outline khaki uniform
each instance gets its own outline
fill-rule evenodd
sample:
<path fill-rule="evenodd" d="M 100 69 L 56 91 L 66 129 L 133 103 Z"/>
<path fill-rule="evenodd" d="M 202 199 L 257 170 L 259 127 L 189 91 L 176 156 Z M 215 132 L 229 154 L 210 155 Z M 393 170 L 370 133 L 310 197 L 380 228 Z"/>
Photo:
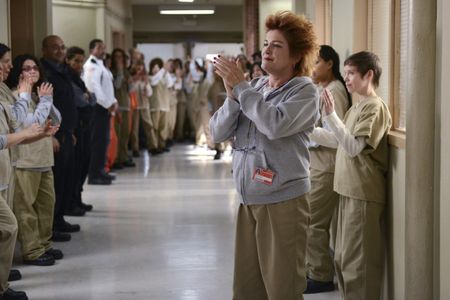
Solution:
<path fill-rule="evenodd" d="M 115 128 L 118 138 L 118 144 L 117 157 L 116 161 L 119 163 L 125 163 L 128 159 L 128 145 L 130 137 L 129 123 L 130 111 L 130 100 L 128 90 L 128 84 L 129 74 L 127 70 L 123 70 L 120 72 L 113 72 L 115 83 L 115 96 L 118 102 L 120 113 L 121 111 L 121 123 L 118 122 L 118 118 L 115 118 Z"/>
<path fill-rule="evenodd" d="M 378 97 L 370 97 L 352 106 L 347 113 L 344 120 L 345 126 L 354 137 L 364 137 L 367 144 L 366 148 L 354 158 L 349 157 L 340 145 L 337 151 L 334 184 L 334 190 L 341 195 L 339 205 L 337 233 L 335 255 L 335 266 L 339 285 L 342 296 L 345 300 L 362 299 L 366 300 L 375 299 L 380 299 L 381 287 L 381 282 L 384 266 L 384 247 L 381 229 L 382 214 L 384 207 L 386 188 L 386 175 L 388 168 L 388 150 L 387 135 L 392 123 L 388 108 L 384 102 Z"/>
<path fill-rule="evenodd" d="M 168 113 L 170 108 L 170 104 L 168 96 L 168 90 L 165 81 L 161 79 L 156 86 L 152 86 L 153 90 L 153 94 L 150 98 L 150 112 L 151 118 L 153 125 L 153 134 L 150 140 L 149 146 L 151 150 L 162 149 L 166 146 L 167 135 L 168 129 L 167 131 L 168 120 L 167 122 Z"/>
<path fill-rule="evenodd" d="M 307 194 L 307 198 L 310 208 L 310 224 L 308 230 L 308 234 L 306 258 L 308 277 L 314 280 L 325 282 L 333 281 L 334 274 L 333 261 L 329 251 L 330 245 L 330 239 L 334 249 L 335 235 L 330 236 L 330 229 L 336 210 L 338 204 L 339 196 L 333 189 L 334 174 L 336 154 L 336 150 L 322 146 L 315 148 L 310 148 L 311 160 L 311 191 Z M 349 106 L 349 102 L 345 87 L 339 80 L 334 80 L 326 87 L 331 93 L 335 101 L 335 111 L 342 120 Z M 322 120 L 316 125 L 322 127 Z M 322 96 L 322 89 L 318 91 Z"/>
<path fill-rule="evenodd" d="M 233 292 L 233 300 L 296 300 L 303 299 L 302 294 L 306 287 L 306 274 L 304 257 L 306 249 L 306 231 L 308 224 L 308 206 L 306 198 L 302 196 L 294 199 L 274 204 L 262 205 L 239 205 L 236 229 L 235 258 Z M 296 263 L 292 264 L 292 257 L 296 257 Z"/>
<path fill-rule="evenodd" d="M 184 132 L 185 127 L 184 127 L 186 119 L 187 113 L 187 96 L 184 90 L 181 90 L 177 92 L 177 114 L 176 119 L 175 134 L 175 138 L 179 140 L 180 140 L 184 138 Z"/>
<path fill-rule="evenodd" d="M 200 146 L 201 140 L 201 136 L 204 134 L 206 138 L 206 143 L 209 148 L 214 149 L 215 145 L 212 141 L 209 128 L 209 121 L 211 117 L 208 108 L 208 93 L 212 83 L 205 79 L 199 83 L 194 84 L 193 89 L 192 95 L 194 103 L 193 106 L 194 107 L 193 118 L 195 126 L 196 136 L 196 144 Z"/>

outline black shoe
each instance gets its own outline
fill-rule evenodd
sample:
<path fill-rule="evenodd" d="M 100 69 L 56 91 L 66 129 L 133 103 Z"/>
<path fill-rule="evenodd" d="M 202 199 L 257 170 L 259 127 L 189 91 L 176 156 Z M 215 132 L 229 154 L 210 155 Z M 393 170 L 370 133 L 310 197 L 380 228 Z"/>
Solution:
<path fill-rule="evenodd" d="M 101 177 L 97 178 L 89 178 L 88 180 L 88 184 L 93 185 L 111 185 L 112 181 L 110 179 L 102 178 L 104 177 Z"/>
<path fill-rule="evenodd" d="M 33 260 L 23 260 L 23 263 L 28 265 L 45 266 L 50 266 L 55 264 L 55 260 L 54 257 L 48 254 L 45 253 Z"/>
<path fill-rule="evenodd" d="M 128 160 L 126 161 L 122 164 L 124 167 L 135 167 L 136 165 L 132 160 Z"/>
<path fill-rule="evenodd" d="M 58 249 L 55 249 L 51 248 L 44 253 L 51 256 L 56 260 L 59 260 L 63 258 L 64 256 L 62 251 Z"/>
<path fill-rule="evenodd" d="M 308 278 L 307 281 L 307 287 L 305 291 L 304 290 L 304 294 L 311 294 L 327 292 L 334 291 L 335 287 L 333 281 L 326 282 L 318 281 Z"/>
<path fill-rule="evenodd" d="M 166 147 L 165 147 L 161 149 L 163 152 L 170 152 L 170 148 Z"/>
<path fill-rule="evenodd" d="M 86 211 L 87 212 L 92 211 L 93 209 L 93 205 L 89 204 L 84 204 L 86 203 L 81 202 L 80 207 Z"/>
<path fill-rule="evenodd" d="M 74 207 L 74 208 L 67 210 L 64 215 L 69 216 L 83 216 L 87 213 L 86 212 L 83 208 L 79 207 Z"/>
<path fill-rule="evenodd" d="M 216 150 L 216 153 L 214 157 L 214 160 L 219 160 L 221 158 L 222 154 L 222 152 L 218 150 Z"/>
<path fill-rule="evenodd" d="M 25 292 L 21 291 L 15 291 L 9 288 L 1 295 L 0 296 L 0 300 L 28 300 L 28 298 Z"/>
<path fill-rule="evenodd" d="M 154 156 L 158 155 L 162 153 L 163 153 L 163 151 L 159 149 L 151 149 L 149 150 L 148 150 L 151 155 Z"/>
<path fill-rule="evenodd" d="M 135 157 L 140 157 L 140 155 L 139 151 L 133 150 L 132 152 L 132 156 Z"/>
<path fill-rule="evenodd" d="M 67 242 L 71 240 L 71 235 L 68 233 L 66 233 L 58 231 L 53 231 L 52 240 L 52 241 L 57 242 Z"/>
<path fill-rule="evenodd" d="M 80 225 L 76 224 L 71 224 L 66 221 L 62 221 L 64 222 L 60 222 L 54 226 L 55 231 L 63 232 L 64 233 L 68 233 L 79 232 L 81 228 L 80 229 Z"/>
<path fill-rule="evenodd" d="M 111 169 L 118 170 L 122 169 L 124 168 L 124 164 L 116 162 L 116 163 L 113 164 L 111 168 Z"/>
<path fill-rule="evenodd" d="M 11 269 L 9 275 L 8 280 L 9 282 L 16 281 L 20 280 L 22 277 L 22 276 L 19 270 L 13 269 Z"/>

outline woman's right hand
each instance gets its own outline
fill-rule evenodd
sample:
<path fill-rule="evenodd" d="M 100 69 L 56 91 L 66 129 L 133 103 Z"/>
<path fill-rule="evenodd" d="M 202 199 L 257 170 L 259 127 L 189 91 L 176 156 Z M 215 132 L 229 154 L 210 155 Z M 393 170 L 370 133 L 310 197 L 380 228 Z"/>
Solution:
<path fill-rule="evenodd" d="M 325 88 L 323 94 L 322 93 L 323 107 L 323 113 L 326 117 L 327 116 L 333 113 L 335 110 L 334 98 L 329 90 Z"/>
<path fill-rule="evenodd" d="M 35 138 L 43 133 L 43 128 L 37 123 L 35 123 L 31 125 L 23 130 L 22 129 L 22 134 L 24 134 L 25 139 Z"/>

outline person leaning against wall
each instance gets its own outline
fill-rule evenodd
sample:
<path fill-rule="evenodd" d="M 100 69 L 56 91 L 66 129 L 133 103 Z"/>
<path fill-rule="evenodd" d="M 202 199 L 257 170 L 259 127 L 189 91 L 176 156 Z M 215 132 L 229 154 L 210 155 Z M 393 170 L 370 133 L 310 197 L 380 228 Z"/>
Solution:
<path fill-rule="evenodd" d="M 334 237 L 330 240 L 330 230 L 332 219 L 335 213 L 339 198 L 339 195 L 333 191 L 333 185 L 336 153 L 336 149 L 323 146 L 312 143 L 310 147 L 311 161 L 311 191 L 307 194 L 307 198 L 310 208 L 310 223 L 308 229 L 308 242 L 306 256 L 308 280 L 305 294 L 316 293 L 331 291 L 335 289 L 333 280 L 334 276 L 333 259 L 330 253 L 330 242 L 335 241 Z M 339 70 L 340 62 L 337 52 L 331 47 L 327 45 L 322 45 L 313 72 L 313 80 L 318 85 L 319 93 L 321 97 L 320 103 L 322 108 L 325 87 L 332 94 L 335 101 L 336 112 L 339 118 L 343 119 L 346 112 L 351 105 L 351 99 L 350 95 L 346 89 L 344 80 Z M 323 128 L 322 116 L 315 126 Z"/>
<path fill-rule="evenodd" d="M 379 59 L 374 53 L 364 51 L 353 54 L 344 61 L 345 81 L 348 91 L 359 96 L 347 113 L 342 123 L 335 111 L 335 102 L 333 96 L 329 91 L 325 89 L 323 112 L 326 128 L 316 128 L 311 136 L 312 140 L 319 144 L 337 148 L 334 183 L 334 189 L 340 196 L 338 210 L 338 216 L 335 255 L 335 268 L 341 294 L 344 299 L 354 299 L 379 300 L 381 295 L 381 284 L 384 267 L 384 245 L 381 227 L 382 215 L 385 206 L 386 190 L 386 176 L 388 168 L 388 133 L 392 123 L 388 107 L 376 94 L 375 89 L 378 85 L 382 70 L 380 64 Z"/>
<path fill-rule="evenodd" d="M 241 202 L 238 210 L 236 230 L 233 299 L 238 300 L 256 299 L 285 300 L 303 299 L 303 293 L 306 287 L 305 253 L 309 209 L 305 194 L 310 191 L 308 137 L 319 117 L 319 99 L 317 89 L 309 77 L 318 51 L 317 39 L 311 22 L 302 16 L 298 16 L 287 10 L 267 17 L 265 22 L 266 34 L 263 50 L 263 68 L 269 75 L 254 80 L 249 83 L 245 80 L 244 74 L 235 63 L 221 57 L 215 59 L 216 72 L 223 78 L 227 93 L 227 98 L 223 106 L 215 113 L 210 122 L 211 132 L 214 142 L 223 142 L 234 137 L 233 176 Z"/>

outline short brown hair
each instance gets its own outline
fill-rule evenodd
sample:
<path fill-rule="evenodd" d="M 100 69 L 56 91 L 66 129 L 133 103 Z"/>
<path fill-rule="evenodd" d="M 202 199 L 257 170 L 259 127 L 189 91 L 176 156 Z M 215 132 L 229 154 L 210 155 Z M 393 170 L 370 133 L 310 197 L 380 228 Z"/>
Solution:
<path fill-rule="evenodd" d="M 382 69 L 380 63 L 380 61 L 377 55 L 371 52 L 365 51 L 360 52 L 356 53 L 347 58 L 344 62 L 344 66 L 348 65 L 356 67 L 358 71 L 362 77 L 370 70 L 374 71 L 373 72 L 373 76 L 372 83 L 376 88 L 378 87 L 380 78 L 382 73 Z"/>
<path fill-rule="evenodd" d="M 317 43 L 317 37 L 312 24 L 304 15 L 299 16 L 289 11 L 280 11 L 267 17 L 265 22 L 266 32 L 273 30 L 279 30 L 287 40 L 290 54 L 291 57 L 295 57 L 299 56 L 301 58 L 294 68 L 294 72 L 298 75 L 307 76 L 311 75 L 315 61 L 317 58 L 319 47 Z"/>

